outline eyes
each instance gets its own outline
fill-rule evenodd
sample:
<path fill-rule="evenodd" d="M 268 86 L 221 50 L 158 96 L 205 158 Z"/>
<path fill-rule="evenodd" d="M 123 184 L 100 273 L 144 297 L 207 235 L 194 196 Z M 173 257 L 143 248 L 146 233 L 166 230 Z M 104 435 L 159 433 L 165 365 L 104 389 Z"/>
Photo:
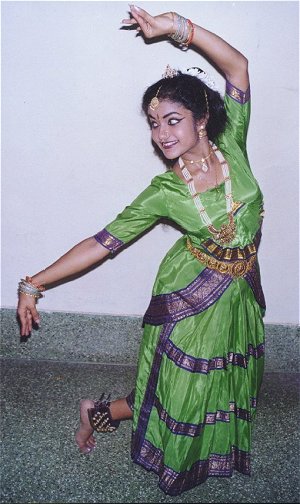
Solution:
<path fill-rule="evenodd" d="M 175 118 L 169 118 L 168 121 L 168 125 L 170 126 L 174 126 L 178 124 L 183 119 Z M 150 125 L 151 129 L 156 129 L 159 125 L 156 121 L 152 120 L 150 120 Z"/>

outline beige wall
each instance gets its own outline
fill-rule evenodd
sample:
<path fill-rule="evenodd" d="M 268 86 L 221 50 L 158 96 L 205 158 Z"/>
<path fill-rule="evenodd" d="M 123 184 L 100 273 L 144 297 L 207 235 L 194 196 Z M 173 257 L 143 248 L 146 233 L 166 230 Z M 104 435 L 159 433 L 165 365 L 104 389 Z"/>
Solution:
<path fill-rule="evenodd" d="M 34 273 L 51 263 L 76 243 L 100 230 L 164 168 L 154 155 L 146 122 L 140 111 L 140 99 L 145 88 L 160 77 L 167 63 L 175 67 L 201 66 L 209 72 L 223 94 L 224 79 L 200 56 L 191 50 L 183 52 L 166 42 L 147 44 L 133 32 L 120 30 L 120 20 L 126 16 L 127 2 L 26 2 L 2 2 L 2 197 L 2 306 L 15 307 L 17 283 L 21 276 Z M 298 2 L 184 2 L 142 2 L 138 3 L 154 14 L 168 10 L 175 10 L 224 38 L 249 57 L 253 105 L 248 140 L 248 150 L 252 168 L 265 196 L 266 213 L 260 256 L 262 278 L 268 307 L 265 321 L 275 323 L 298 323 L 298 31 Z M 143 314 L 150 299 L 151 289 L 160 260 L 179 235 L 175 230 L 160 225 L 113 259 L 79 279 L 48 292 L 40 304 L 40 309 L 117 314 Z"/>

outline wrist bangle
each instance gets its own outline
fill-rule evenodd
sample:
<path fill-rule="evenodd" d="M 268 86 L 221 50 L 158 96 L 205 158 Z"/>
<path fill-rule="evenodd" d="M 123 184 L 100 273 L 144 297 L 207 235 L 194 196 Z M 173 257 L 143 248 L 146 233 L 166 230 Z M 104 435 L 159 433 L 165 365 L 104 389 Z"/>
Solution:
<path fill-rule="evenodd" d="M 171 33 L 167 36 L 171 37 L 174 34 L 175 30 L 175 26 L 174 28 L 175 22 L 175 17 L 176 13 L 175 12 L 171 12 L 172 16 L 172 26 Z"/>
<path fill-rule="evenodd" d="M 169 35 L 170 38 L 179 44 L 180 48 L 184 50 L 187 50 L 193 39 L 194 33 L 194 26 L 191 21 L 176 13 L 172 12 L 173 18 L 172 34 Z M 176 27 L 175 24 L 175 15 L 176 17 Z"/>
<path fill-rule="evenodd" d="M 18 285 L 18 291 L 19 295 L 21 293 L 35 298 L 36 299 L 40 299 L 38 298 L 44 297 L 42 293 L 45 289 L 45 287 L 43 286 L 36 286 L 32 281 L 30 277 L 26 277 L 26 279 L 21 279 L 21 280 Z"/>
<path fill-rule="evenodd" d="M 192 42 L 194 34 L 194 25 L 189 19 L 188 22 L 190 29 L 190 33 L 188 39 L 186 43 L 187 46 L 189 46 Z"/>
<path fill-rule="evenodd" d="M 42 285 L 38 285 L 34 283 L 31 277 L 27 276 L 26 275 L 25 281 L 40 291 L 44 291 L 45 289 L 46 288 Z"/>

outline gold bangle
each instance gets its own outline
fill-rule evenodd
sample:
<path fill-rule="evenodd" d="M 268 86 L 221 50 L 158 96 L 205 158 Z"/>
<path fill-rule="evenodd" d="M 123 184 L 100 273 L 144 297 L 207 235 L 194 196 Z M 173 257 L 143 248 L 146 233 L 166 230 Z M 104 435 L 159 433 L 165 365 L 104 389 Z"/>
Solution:
<path fill-rule="evenodd" d="M 38 295 L 27 293 L 21 290 L 19 290 L 20 295 L 21 294 L 25 294 L 23 295 L 28 296 L 35 298 L 35 299 L 39 299 L 41 297 L 45 297 L 42 294 Z"/>

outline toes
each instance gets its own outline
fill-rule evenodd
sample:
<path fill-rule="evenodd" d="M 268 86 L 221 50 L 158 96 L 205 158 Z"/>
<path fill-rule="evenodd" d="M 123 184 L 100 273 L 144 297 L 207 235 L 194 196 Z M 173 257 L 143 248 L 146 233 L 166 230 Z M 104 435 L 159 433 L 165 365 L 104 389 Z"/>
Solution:
<path fill-rule="evenodd" d="M 96 441 L 93 437 L 93 439 L 89 438 L 86 443 L 87 446 L 94 448 L 96 445 Z"/>
<path fill-rule="evenodd" d="M 81 448 L 80 447 L 80 452 L 83 454 L 90 454 L 93 450 L 95 448 L 86 446 Z"/>

